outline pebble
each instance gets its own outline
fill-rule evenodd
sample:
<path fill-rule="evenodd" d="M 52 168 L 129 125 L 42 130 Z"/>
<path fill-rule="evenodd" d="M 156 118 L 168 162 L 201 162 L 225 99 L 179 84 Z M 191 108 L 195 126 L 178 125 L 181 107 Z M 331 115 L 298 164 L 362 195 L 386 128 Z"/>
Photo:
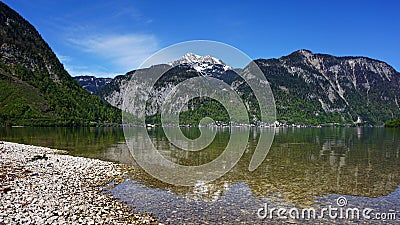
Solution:
<path fill-rule="evenodd" d="M 161 224 L 146 214 L 134 213 L 130 207 L 124 205 L 108 193 L 106 187 L 118 184 L 117 180 L 122 181 L 125 170 L 123 165 L 94 159 L 70 156 L 64 151 L 53 149 L 0 141 L 0 191 L 0 223 L 11 224 Z M 47 159 L 31 160 L 38 156 L 47 155 Z"/>

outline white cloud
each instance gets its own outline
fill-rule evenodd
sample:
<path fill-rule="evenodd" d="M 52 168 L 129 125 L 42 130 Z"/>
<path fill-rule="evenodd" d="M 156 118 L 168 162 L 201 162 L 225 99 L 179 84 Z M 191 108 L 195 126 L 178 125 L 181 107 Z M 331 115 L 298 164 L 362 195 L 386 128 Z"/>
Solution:
<path fill-rule="evenodd" d="M 77 39 L 69 39 L 70 43 L 82 51 L 93 54 L 103 60 L 110 60 L 114 67 L 118 67 L 118 70 L 127 72 L 138 67 L 145 59 L 159 49 L 157 39 L 152 35 L 137 34 L 121 35 L 103 35 L 89 36 Z"/>

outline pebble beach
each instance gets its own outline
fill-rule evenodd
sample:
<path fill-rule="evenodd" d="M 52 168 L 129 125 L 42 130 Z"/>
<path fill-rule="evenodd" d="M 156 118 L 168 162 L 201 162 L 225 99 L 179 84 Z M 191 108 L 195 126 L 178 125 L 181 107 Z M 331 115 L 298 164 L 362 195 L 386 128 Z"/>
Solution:
<path fill-rule="evenodd" d="M 0 225 L 5 224 L 159 224 L 152 216 L 145 213 L 135 213 L 128 207 L 110 195 L 108 189 L 123 181 L 128 169 L 122 165 L 94 159 L 70 156 L 66 151 L 47 148 L 0 141 Z"/>

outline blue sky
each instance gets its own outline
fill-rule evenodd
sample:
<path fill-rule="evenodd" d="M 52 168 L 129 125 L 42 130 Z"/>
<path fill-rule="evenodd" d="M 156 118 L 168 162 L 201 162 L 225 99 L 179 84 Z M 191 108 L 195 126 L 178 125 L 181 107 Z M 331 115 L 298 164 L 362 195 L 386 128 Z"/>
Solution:
<path fill-rule="evenodd" d="M 308 49 L 316 53 L 325 53 L 340 56 L 365 56 L 385 61 L 400 71 L 400 1 L 251 1 L 225 2 L 203 1 L 144 1 L 122 0 L 115 1 L 73 0 L 63 1 L 37 0 L 33 1 L 17 0 L 5 0 L 6 3 L 34 25 L 58 56 L 71 75 L 93 75 L 105 77 L 112 77 L 136 68 L 149 56 L 160 49 L 179 42 L 202 39 L 223 42 L 238 48 L 252 58 L 277 58 L 299 49 Z"/>

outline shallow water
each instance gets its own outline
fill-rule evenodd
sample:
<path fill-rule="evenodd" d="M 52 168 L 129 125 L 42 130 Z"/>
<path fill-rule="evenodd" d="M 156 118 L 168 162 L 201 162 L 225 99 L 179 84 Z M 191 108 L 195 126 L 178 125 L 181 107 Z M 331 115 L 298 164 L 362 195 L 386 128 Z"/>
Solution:
<path fill-rule="evenodd" d="M 195 187 L 186 187 L 170 185 L 159 181 L 140 169 L 136 170 L 129 180 L 112 189 L 112 193 L 139 211 L 151 212 L 162 221 L 174 224 L 179 223 L 211 224 L 220 223 L 231 224 L 235 223 L 260 224 L 269 222 L 278 223 L 288 222 L 293 223 L 336 223 L 340 224 L 357 223 L 395 224 L 400 222 L 400 130 L 379 128 L 276 128 L 274 141 L 265 161 L 253 172 L 247 170 L 261 131 L 267 132 L 263 129 L 250 129 L 249 143 L 242 158 L 234 168 L 222 177 L 210 183 L 205 184 L 200 182 Z M 57 128 L 0 128 L 1 139 L 23 143 L 53 147 L 70 150 L 73 155 L 92 157 L 136 165 L 125 143 L 122 130 L 118 128 L 85 128 L 79 129 Z M 330 206 L 346 209 L 350 207 L 373 208 L 373 213 L 384 212 L 396 212 L 396 220 L 331 219 L 327 216 L 316 220 L 290 219 L 280 219 L 275 216 L 271 219 L 260 220 L 257 216 L 257 212 L 266 202 L 270 208 L 277 207 L 291 208 L 295 206 L 299 209 L 312 207 L 318 210 Z M 177 149 L 169 143 L 161 129 L 152 129 L 147 131 L 155 145 L 162 149 L 161 154 L 170 160 L 185 165 L 199 165 L 215 159 L 224 149 L 229 139 L 231 129 L 219 129 L 215 140 L 210 147 L 202 151 L 190 153 Z M 199 134 L 198 130 L 192 128 L 183 131 L 189 138 L 196 138 Z M 336 200 L 342 196 L 347 199 L 347 206 L 338 207 Z M 142 134 L 135 135 L 139 140 Z"/>

